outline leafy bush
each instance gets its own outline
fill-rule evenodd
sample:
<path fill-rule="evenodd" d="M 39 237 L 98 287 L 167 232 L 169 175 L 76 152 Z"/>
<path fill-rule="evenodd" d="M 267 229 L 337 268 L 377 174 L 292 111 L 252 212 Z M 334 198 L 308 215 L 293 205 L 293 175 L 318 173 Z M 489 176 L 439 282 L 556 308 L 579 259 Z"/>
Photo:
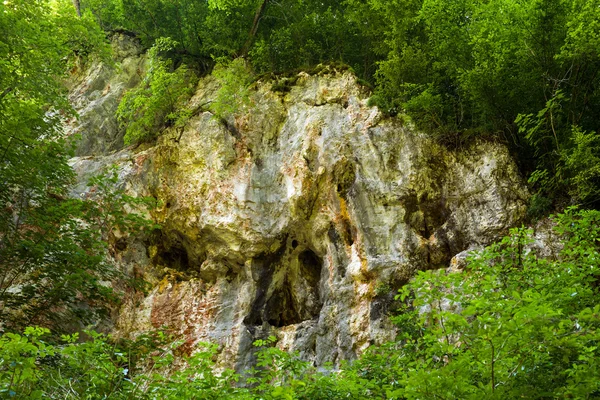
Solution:
<path fill-rule="evenodd" d="M 172 126 L 183 127 L 191 115 L 186 105 L 193 92 L 198 79 L 184 64 L 173 70 L 173 60 L 161 58 L 161 53 L 171 50 L 177 43 L 168 38 L 159 38 L 149 52 L 149 64 L 147 73 L 142 83 L 137 87 L 127 92 L 119 105 L 117 112 L 117 117 L 126 129 L 124 140 L 126 144 L 137 143 L 154 139 L 165 126 Z"/>
<path fill-rule="evenodd" d="M 408 301 L 405 311 L 396 321 L 400 323 L 402 347 L 394 367 L 398 383 L 393 388 L 394 398 L 433 398 L 440 396 L 455 398 L 586 398 L 600 393 L 597 343 L 599 339 L 600 307 L 597 303 L 597 281 L 600 271 L 600 255 L 598 246 L 600 213 L 595 211 L 579 212 L 568 210 L 556 217 L 556 232 L 565 239 L 563 248 L 556 259 L 541 258 L 530 248 L 532 231 L 515 228 L 507 238 L 470 257 L 468 269 L 462 273 L 447 273 L 443 271 L 423 271 L 408 285 L 402 289 L 401 298 Z"/>
<path fill-rule="evenodd" d="M 568 177 L 569 191 L 571 196 L 575 199 L 587 204 L 600 201 L 600 137 L 594 132 L 585 132 L 575 125 L 572 129 L 572 134 L 573 146 L 561 153 L 564 169 Z"/>
<path fill-rule="evenodd" d="M 253 76 L 249 67 L 243 58 L 238 58 L 232 61 L 222 60 L 218 62 L 213 72 L 213 76 L 216 78 L 220 85 L 216 98 L 210 105 L 211 111 L 219 118 L 225 118 L 231 115 L 245 111 L 250 104 L 250 91 L 249 87 Z"/>
<path fill-rule="evenodd" d="M 43 398 L 42 382 L 39 367 L 39 359 L 55 356 L 54 348 L 40 340 L 41 336 L 49 332 L 47 329 L 37 328 L 27 328 L 24 332 L 23 336 L 12 333 L 7 333 L 0 337 L 0 395 L 3 398 L 26 399 L 39 399 Z"/>
<path fill-rule="evenodd" d="M 548 198 L 569 194 L 573 201 L 588 205 L 600 202 L 600 137 L 594 132 L 587 132 L 577 125 L 568 125 L 565 116 L 565 111 L 567 100 L 563 92 L 559 90 L 546 102 L 546 106 L 540 110 L 537 114 L 519 115 L 516 121 L 520 131 L 535 151 L 537 168 L 530 176 L 529 182 L 537 192 L 535 196 Z"/>
<path fill-rule="evenodd" d="M 43 398 L 58 399 L 153 399 L 240 399 L 249 398 L 247 389 L 239 389 L 234 386 L 237 376 L 228 370 L 215 375 L 213 359 L 217 347 L 209 344 L 202 345 L 194 355 L 180 360 L 182 367 L 173 372 L 170 367 L 181 342 L 174 341 L 165 346 L 165 335 L 159 332 L 158 340 L 150 343 L 143 337 L 124 348 L 115 343 L 110 337 L 91 331 L 85 331 L 88 340 L 82 341 L 78 334 L 62 336 L 60 344 L 50 344 L 42 338 L 50 332 L 41 328 L 27 328 L 23 335 L 9 333 L 0 337 L 0 394 L 1 398 L 26 399 L 39 399 Z M 141 362 L 145 369 L 136 368 L 136 361 Z M 131 357 L 145 357 L 137 360 Z"/>

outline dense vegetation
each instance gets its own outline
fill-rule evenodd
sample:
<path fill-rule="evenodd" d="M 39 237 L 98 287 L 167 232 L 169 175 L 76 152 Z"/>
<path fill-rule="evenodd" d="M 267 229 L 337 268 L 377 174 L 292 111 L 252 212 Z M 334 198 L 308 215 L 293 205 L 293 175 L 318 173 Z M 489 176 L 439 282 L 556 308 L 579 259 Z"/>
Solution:
<path fill-rule="evenodd" d="M 108 241 L 116 230 L 124 232 L 152 225 L 136 214 L 123 213 L 125 205 L 135 207 L 146 200 L 129 198 L 115 188 L 116 178 L 113 173 L 92 179 L 93 195 L 85 199 L 77 199 L 68 195 L 75 176 L 67 162 L 72 152 L 62 132 L 62 119 L 72 117 L 74 113 L 67 101 L 62 79 L 66 76 L 69 64 L 92 55 L 99 57 L 109 56 L 105 35 L 90 16 L 78 19 L 70 1 L 47 2 L 43 1 L 13 0 L 0 3 L 0 274 L 0 321 L 2 330 L 17 330 L 32 324 L 50 326 L 57 330 L 73 328 L 96 319 L 119 300 L 113 290 L 101 282 L 114 279 L 118 271 L 107 261 Z"/>
<path fill-rule="evenodd" d="M 131 199 L 117 189 L 114 171 L 92 180 L 93 197 L 75 200 L 69 193 L 75 176 L 67 161 L 71 154 L 70 141 L 60 132 L 63 119 L 74 116 L 62 84 L 70 68 L 94 58 L 110 58 L 107 34 L 116 31 L 134 33 L 149 50 L 148 70 L 141 85 L 125 95 L 117 113 L 129 143 L 153 139 L 165 127 L 181 128 L 194 111 L 186 108 L 198 77 L 213 70 L 222 87 L 214 104 L 207 105 L 221 121 L 245 108 L 252 77 L 277 74 L 333 61 L 348 64 L 374 91 L 372 101 L 388 114 L 410 120 L 448 145 L 459 145 L 475 135 L 506 142 L 513 149 L 536 194 L 530 208 L 533 217 L 571 201 L 593 209 L 600 202 L 600 34 L 600 0 L 344 0 L 5 0 L 0 5 L 0 322 L 0 398 L 177 398 L 274 398 L 293 399 L 380 398 L 600 398 L 598 275 L 599 212 L 568 210 L 555 218 L 557 232 L 565 241 L 558 254 L 540 258 L 531 244 L 531 232 L 521 229 L 472 258 L 464 272 L 427 271 L 419 274 L 398 296 L 404 305 L 398 314 L 398 341 L 370 350 L 364 357 L 335 371 L 320 372 L 294 355 L 276 350 L 274 337 L 259 342 L 258 369 L 241 377 L 230 371 L 214 373 L 212 359 L 216 348 L 209 344 L 189 358 L 180 352 L 179 343 L 159 332 L 127 344 L 95 333 L 68 334 L 99 318 L 120 300 L 117 291 L 103 282 L 122 277 L 107 256 L 118 234 L 154 228 L 151 222 L 123 210 L 149 205 L 149 199 Z M 236 388 L 237 380 L 246 380 L 252 388 Z M 181 367 L 175 371 L 168 366 L 176 359 Z"/>
<path fill-rule="evenodd" d="M 110 293 L 96 283 L 101 279 L 105 279 L 110 273 L 101 256 L 101 240 L 82 227 L 79 220 L 92 224 L 96 214 L 85 202 L 66 198 L 74 174 L 67 164 L 69 152 L 60 131 L 60 112 L 69 112 L 69 107 L 56 78 L 65 74 L 66 70 L 63 58 L 75 51 L 85 53 L 103 42 L 94 39 L 104 36 L 90 18 L 76 20 L 68 4 L 56 5 L 55 9 L 41 2 L 4 2 L 0 8 L 0 202 L 0 315 L 5 330 L 26 324 L 43 324 L 70 320 L 62 313 L 68 313 L 80 293 L 88 302 L 111 301 Z M 14 290 L 14 283 L 19 283 L 19 290 Z"/>

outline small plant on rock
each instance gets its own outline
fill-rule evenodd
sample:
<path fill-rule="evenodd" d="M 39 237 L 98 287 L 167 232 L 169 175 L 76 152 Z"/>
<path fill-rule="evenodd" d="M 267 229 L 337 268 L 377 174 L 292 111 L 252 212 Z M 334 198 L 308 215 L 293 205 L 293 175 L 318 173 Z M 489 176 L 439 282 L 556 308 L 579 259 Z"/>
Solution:
<path fill-rule="evenodd" d="M 197 81 L 196 75 L 183 64 L 175 69 L 171 60 L 163 57 L 163 54 L 173 49 L 177 43 L 169 38 L 158 38 L 149 52 L 149 67 L 143 82 L 136 88 L 127 92 L 123 98 L 118 108 L 117 115 L 119 120 L 126 130 L 124 139 L 126 144 L 138 143 L 154 139 L 162 128 L 169 126 L 182 127 L 192 115 L 186 105 L 192 95 Z"/>

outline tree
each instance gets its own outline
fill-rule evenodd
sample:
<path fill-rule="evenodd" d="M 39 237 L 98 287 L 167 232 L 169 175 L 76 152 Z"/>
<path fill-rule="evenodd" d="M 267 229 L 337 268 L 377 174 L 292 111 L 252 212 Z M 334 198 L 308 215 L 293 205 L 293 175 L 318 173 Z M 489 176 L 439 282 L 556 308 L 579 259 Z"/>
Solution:
<path fill-rule="evenodd" d="M 12 0 L 0 4 L 0 152 L 0 319 L 3 330 L 14 330 L 28 324 L 40 324 L 58 329 L 73 327 L 80 322 L 86 322 L 117 299 L 115 295 L 102 281 L 110 280 L 117 273 L 106 259 L 107 243 L 106 231 L 98 230 L 100 221 L 108 219 L 118 224 L 110 212 L 98 207 L 100 203 L 69 198 L 69 188 L 75 176 L 67 161 L 72 152 L 62 133 L 62 118 L 75 114 L 68 103 L 62 81 L 66 73 L 69 60 L 80 59 L 106 53 L 105 35 L 88 14 L 79 18 L 70 1 Z"/>

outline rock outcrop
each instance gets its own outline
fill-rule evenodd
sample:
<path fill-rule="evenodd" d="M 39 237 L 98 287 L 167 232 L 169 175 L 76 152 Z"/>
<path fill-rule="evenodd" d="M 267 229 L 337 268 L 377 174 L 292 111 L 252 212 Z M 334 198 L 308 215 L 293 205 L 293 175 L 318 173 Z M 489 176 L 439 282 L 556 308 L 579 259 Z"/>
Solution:
<path fill-rule="evenodd" d="M 119 126 L 116 116 L 116 112 L 121 99 L 125 91 L 138 85 L 142 79 L 145 71 L 146 57 L 137 39 L 125 34 L 115 34 L 112 38 L 112 51 L 116 62 L 111 64 L 101 61 L 97 61 L 83 71 L 74 71 L 69 87 L 69 100 L 78 112 L 78 119 L 69 121 L 66 126 L 67 135 L 79 134 L 76 150 L 76 155 L 80 156 L 91 155 L 105 155 L 123 148 L 123 131 Z"/>
<path fill-rule="evenodd" d="M 367 106 L 367 94 L 351 73 L 331 71 L 317 75 L 302 74 L 288 93 L 272 92 L 270 82 L 256 83 L 250 109 L 231 118 L 228 127 L 207 111 L 194 116 L 181 134 L 171 129 L 162 133 L 155 144 L 115 151 L 112 113 L 120 95 L 113 88 L 131 86 L 134 68 L 122 68 L 118 71 L 84 79 L 95 91 L 74 89 L 71 100 L 83 113 L 81 156 L 71 161 L 82 180 L 108 164 L 117 164 L 123 185 L 132 194 L 156 197 L 162 204 L 152 215 L 163 228 L 156 235 L 123 243 L 115 259 L 130 273 L 143 276 L 153 285 L 149 293 L 128 293 L 115 322 L 115 332 L 126 336 L 165 325 L 182 335 L 190 352 L 199 340 L 220 343 L 220 363 L 243 370 L 253 363 L 253 341 L 271 334 L 278 337 L 280 348 L 299 351 L 302 357 L 319 365 L 356 357 L 371 344 L 394 338 L 394 329 L 387 318 L 394 309 L 394 292 L 420 269 L 448 267 L 454 256 L 468 249 L 480 247 L 500 237 L 523 217 L 528 193 L 509 154 L 502 145 L 481 141 L 456 151 L 449 150 L 397 119 L 383 118 L 377 108 Z M 191 103 L 204 104 L 214 97 L 217 83 L 209 76 L 201 81 Z"/>

